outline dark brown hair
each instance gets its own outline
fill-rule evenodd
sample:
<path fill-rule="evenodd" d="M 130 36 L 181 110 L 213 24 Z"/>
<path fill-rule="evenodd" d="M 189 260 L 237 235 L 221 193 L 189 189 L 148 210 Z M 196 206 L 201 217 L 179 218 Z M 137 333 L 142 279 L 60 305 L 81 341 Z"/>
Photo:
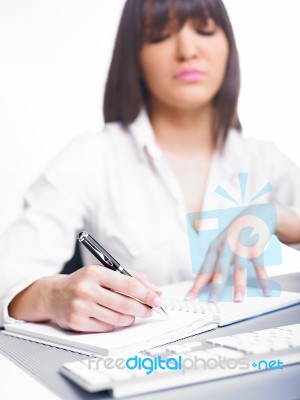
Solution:
<path fill-rule="evenodd" d="M 148 98 L 147 90 L 141 78 L 139 62 L 139 55 L 145 39 L 146 21 L 151 23 L 150 29 L 152 33 L 165 25 L 170 18 L 170 10 L 175 11 L 179 29 L 189 18 L 196 18 L 205 23 L 210 16 L 223 30 L 227 38 L 229 46 L 229 55 L 227 67 L 223 83 L 220 89 L 213 99 L 214 109 L 213 127 L 216 141 L 224 144 L 229 128 L 234 127 L 241 132 L 241 126 L 237 112 L 237 107 L 240 85 L 240 76 L 239 59 L 232 27 L 227 12 L 221 0 L 127 0 L 122 15 L 117 35 L 111 63 L 106 84 L 104 100 L 104 122 L 119 122 L 125 127 L 134 121 L 143 105 L 147 104 Z M 149 19 L 149 11 L 151 14 Z"/>

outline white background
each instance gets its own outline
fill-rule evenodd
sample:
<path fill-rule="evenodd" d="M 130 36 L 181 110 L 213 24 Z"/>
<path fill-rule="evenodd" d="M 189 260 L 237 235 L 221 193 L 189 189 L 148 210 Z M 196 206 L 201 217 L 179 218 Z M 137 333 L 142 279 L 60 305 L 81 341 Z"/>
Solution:
<path fill-rule="evenodd" d="M 18 216 L 22 208 L 22 196 L 25 190 L 42 171 L 46 165 L 71 138 L 83 132 L 100 130 L 103 124 L 102 111 L 102 101 L 104 86 L 119 18 L 125 0 L 0 0 L 0 207 L 0 233 Z M 234 29 L 241 59 L 242 85 L 239 112 L 246 135 L 275 141 L 282 151 L 299 164 L 299 148 L 300 124 L 299 120 L 300 70 L 299 44 L 300 32 L 299 16 L 300 8 L 299 0 L 261 0 L 260 0 L 225 0 Z"/>

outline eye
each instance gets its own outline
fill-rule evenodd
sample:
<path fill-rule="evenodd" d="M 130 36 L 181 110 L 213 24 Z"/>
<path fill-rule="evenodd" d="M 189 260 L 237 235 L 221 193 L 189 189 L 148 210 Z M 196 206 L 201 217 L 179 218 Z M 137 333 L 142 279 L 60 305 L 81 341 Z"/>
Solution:
<path fill-rule="evenodd" d="M 213 19 L 211 18 L 209 18 L 205 21 L 196 21 L 195 24 L 195 29 L 197 32 L 199 34 L 203 36 L 211 36 L 215 34 L 217 30 L 217 25 Z"/>
<path fill-rule="evenodd" d="M 205 30 L 197 29 L 198 34 L 202 35 L 203 36 L 211 36 L 215 34 L 217 32 L 215 31 L 209 31 Z"/>
<path fill-rule="evenodd" d="M 170 37 L 170 34 L 159 34 L 157 35 L 153 35 L 149 40 L 149 42 L 155 44 L 160 43 L 166 40 Z"/>
<path fill-rule="evenodd" d="M 149 29 L 148 42 L 155 44 L 163 42 L 167 40 L 176 32 L 177 28 L 177 21 L 171 20 L 167 22 L 167 23 L 160 27 L 151 28 Z"/>

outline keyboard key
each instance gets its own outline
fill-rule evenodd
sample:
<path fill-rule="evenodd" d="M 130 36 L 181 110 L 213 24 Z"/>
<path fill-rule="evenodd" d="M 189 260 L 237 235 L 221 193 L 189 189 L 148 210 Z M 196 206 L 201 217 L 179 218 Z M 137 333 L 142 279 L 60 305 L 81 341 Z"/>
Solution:
<path fill-rule="evenodd" d="M 211 354 L 206 351 L 196 351 L 192 352 L 182 355 L 182 360 L 185 359 L 190 358 L 194 360 L 194 358 L 203 358 L 205 360 L 209 360 L 207 359 L 213 358 L 212 354 Z"/>
<path fill-rule="evenodd" d="M 288 342 L 286 342 L 274 341 L 274 342 L 270 344 L 271 350 L 274 351 L 285 350 L 289 348 L 290 347 Z"/>
<path fill-rule="evenodd" d="M 159 355 L 165 354 L 167 351 L 167 349 L 163 347 L 156 347 L 158 348 L 148 349 L 150 350 L 145 350 L 143 353 L 149 356 L 154 357 L 158 356 Z"/>
<path fill-rule="evenodd" d="M 268 336 L 272 334 L 276 334 L 275 335 L 278 333 L 279 334 L 278 330 L 276 329 L 264 329 L 266 330 L 255 331 L 251 333 L 254 334 L 255 334 L 259 336 L 260 337 L 264 337 Z"/>
<path fill-rule="evenodd" d="M 296 347 L 300 347 L 300 337 L 296 337 L 292 339 L 290 343 L 290 346 L 294 348 Z"/>
<path fill-rule="evenodd" d="M 241 352 L 235 350 L 222 347 L 217 347 L 215 348 L 214 348 L 206 350 L 206 352 L 215 356 L 218 356 L 226 358 L 238 358 L 243 357 L 244 354 Z"/>
<path fill-rule="evenodd" d="M 214 344 L 221 345 L 219 346 L 231 347 L 236 345 L 238 341 L 237 339 L 231 336 L 225 336 L 227 337 L 223 337 L 211 339 L 206 340 L 206 342 Z"/>
<path fill-rule="evenodd" d="M 182 345 L 186 347 L 191 351 L 199 349 L 202 347 L 202 342 L 196 341 L 192 341 L 190 342 L 186 342 L 182 344 Z"/>
<path fill-rule="evenodd" d="M 165 346 L 166 350 L 169 352 L 177 354 L 185 353 L 189 351 L 189 348 L 186 346 L 179 344 L 175 344 L 171 345 Z"/>
<path fill-rule="evenodd" d="M 284 330 L 296 333 L 300 333 L 300 324 L 295 324 L 291 325 L 279 327 L 276 329 Z"/>
<path fill-rule="evenodd" d="M 249 339 L 253 338 L 253 334 L 251 333 L 245 333 L 241 334 L 233 335 L 231 336 L 240 340 Z"/>
<path fill-rule="evenodd" d="M 267 344 L 261 345 L 257 345 L 249 344 L 247 345 L 241 345 L 237 347 L 238 350 L 243 351 L 250 354 L 262 354 L 270 351 L 270 345 L 265 345 Z"/>
<path fill-rule="evenodd" d="M 284 330 L 280 330 L 278 329 L 276 333 L 272 333 L 271 332 L 270 337 L 285 338 L 288 338 L 293 336 L 294 334 L 293 332 Z"/>

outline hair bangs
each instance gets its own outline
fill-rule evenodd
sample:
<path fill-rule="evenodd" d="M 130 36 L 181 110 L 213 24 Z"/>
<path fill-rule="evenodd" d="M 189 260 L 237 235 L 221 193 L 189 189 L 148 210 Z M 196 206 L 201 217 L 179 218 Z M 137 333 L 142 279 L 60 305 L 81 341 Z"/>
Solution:
<path fill-rule="evenodd" d="M 204 23 L 207 23 L 208 18 L 212 18 L 219 25 L 223 27 L 224 22 L 222 19 L 222 14 L 220 13 L 219 6 L 214 0 L 146 0 L 144 10 L 144 23 L 145 31 L 144 40 L 148 41 L 160 31 L 169 23 L 175 23 L 177 30 L 181 28 L 188 19 L 197 19 Z"/>

